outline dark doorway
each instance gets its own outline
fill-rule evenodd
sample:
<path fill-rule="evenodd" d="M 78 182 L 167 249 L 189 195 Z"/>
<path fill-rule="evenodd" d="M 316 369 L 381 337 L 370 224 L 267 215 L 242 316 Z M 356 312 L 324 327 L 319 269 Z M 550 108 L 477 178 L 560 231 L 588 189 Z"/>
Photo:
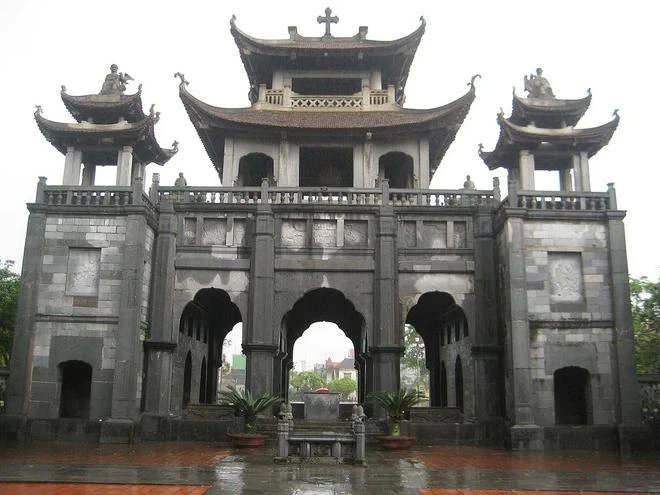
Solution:
<path fill-rule="evenodd" d="M 463 373 L 461 360 L 459 355 L 456 360 L 455 367 L 455 383 L 456 403 L 456 407 L 462 412 L 464 407 L 463 392 Z"/>
<path fill-rule="evenodd" d="M 390 188 L 414 188 L 413 159 L 409 155 L 399 152 L 392 152 L 384 155 L 379 159 L 379 180 L 388 179 Z"/>
<path fill-rule="evenodd" d="M 353 148 L 341 147 L 301 147 L 299 158 L 299 185 L 303 187 L 353 187 Z"/>
<path fill-rule="evenodd" d="M 250 153 L 240 159 L 239 164 L 238 181 L 236 185 L 246 187 L 257 187 L 261 185 L 262 179 L 267 178 L 270 185 L 274 185 L 273 159 L 269 156 L 262 153 Z"/>
<path fill-rule="evenodd" d="M 565 367 L 554 372 L 555 423 L 559 425 L 583 425 L 590 424 L 591 420 L 590 393 L 590 375 L 587 370 L 579 367 Z"/>
<path fill-rule="evenodd" d="M 185 409 L 190 402 L 191 389 L 192 367 L 192 357 L 190 352 L 188 352 L 185 362 L 184 369 L 183 397 L 182 400 L 182 409 Z"/>
<path fill-rule="evenodd" d="M 91 389 L 92 369 L 90 365 L 81 361 L 68 361 L 60 364 L 61 387 L 60 406 L 60 418 L 70 418 L 89 419 L 90 409 Z"/>

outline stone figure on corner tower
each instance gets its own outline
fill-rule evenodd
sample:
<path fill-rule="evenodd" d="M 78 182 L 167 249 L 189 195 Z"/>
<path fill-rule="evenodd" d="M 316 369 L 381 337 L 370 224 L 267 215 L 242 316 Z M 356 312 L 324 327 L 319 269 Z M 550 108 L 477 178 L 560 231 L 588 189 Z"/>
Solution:
<path fill-rule="evenodd" d="M 126 84 L 133 79 L 130 75 L 126 73 L 118 72 L 118 68 L 117 64 L 112 64 L 110 68 L 110 73 L 106 75 L 102 88 L 99 94 L 102 95 L 113 95 L 122 94 L 126 89 Z"/>
<path fill-rule="evenodd" d="M 543 70 L 540 68 L 536 68 L 536 75 L 532 74 L 528 76 L 524 75 L 524 89 L 529 93 L 529 98 L 556 98 L 547 79 L 543 75 Z"/>

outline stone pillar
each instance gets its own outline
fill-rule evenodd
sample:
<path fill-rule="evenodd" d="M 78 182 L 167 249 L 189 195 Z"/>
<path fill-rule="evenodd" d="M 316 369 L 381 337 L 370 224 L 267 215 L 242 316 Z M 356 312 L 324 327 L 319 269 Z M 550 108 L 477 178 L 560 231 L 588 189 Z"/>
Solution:
<path fill-rule="evenodd" d="M 618 400 L 613 401 L 618 405 L 616 418 L 620 425 L 625 427 L 641 425 L 640 392 L 635 369 L 634 346 L 630 300 L 629 278 L 626 253 L 625 233 L 623 221 L 625 213 L 611 210 L 608 214 L 608 244 L 611 278 L 615 347 L 615 358 L 612 363 L 614 368 L 612 372 L 615 378 L 616 396 Z"/>
<path fill-rule="evenodd" d="M 275 357 L 279 349 L 278 342 L 278 327 L 273 326 L 274 314 L 274 215 L 267 200 L 268 188 L 268 180 L 263 180 L 262 185 L 261 201 L 257 208 L 253 238 L 248 309 L 248 313 L 244 327 L 243 350 L 246 356 L 246 388 L 257 396 L 266 393 L 272 393 L 275 381 Z"/>
<path fill-rule="evenodd" d="M 575 175 L 575 190 L 582 192 L 591 192 L 590 182 L 590 178 L 588 158 L 587 152 L 582 151 L 579 155 L 573 155 L 573 167 Z"/>
<path fill-rule="evenodd" d="M 131 182 L 132 172 L 133 150 L 132 146 L 124 146 L 118 153 L 117 163 L 116 186 L 130 186 Z"/>
<path fill-rule="evenodd" d="M 228 187 L 234 185 L 234 179 L 238 177 L 238 170 L 234 168 L 234 138 L 230 136 L 225 138 L 224 149 L 224 157 L 223 162 L 224 166 L 223 170 L 222 185 Z"/>
<path fill-rule="evenodd" d="M 423 189 L 429 189 L 431 177 L 430 176 L 429 153 L 429 140 L 426 138 L 420 138 L 419 143 L 419 161 L 416 168 L 415 174 L 418 180 L 418 184 L 415 186 Z"/>
<path fill-rule="evenodd" d="M 363 183 L 358 187 L 367 187 L 371 188 L 375 183 L 378 176 L 378 168 L 377 163 L 374 169 L 373 156 L 373 148 L 372 133 L 368 131 L 365 135 L 365 139 L 363 147 Z"/>
<path fill-rule="evenodd" d="M 82 152 L 72 147 L 68 147 L 65 159 L 64 173 L 63 174 L 62 185 L 72 185 L 76 186 L 80 185 L 80 176 L 82 161 Z"/>
<path fill-rule="evenodd" d="M 92 186 L 95 184 L 95 180 L 96 166 L 94 165 L 85 164 L 83 167 L 82 182 L 82 186 Z"/>
<path fill-rule="evenodd" d="M 494 258 L 496 250 L 492 225 L 492 218 L 490 213 L 486 211 L 479 211 L 474 218 L 474 258 L 475 328 L 470 330 L 470 335 L 473 335 L 472 355 L 474 360 L 474 405 L 475 415 L 478 420 L 490 419 L 500 415 L 502 409 L 500 404 L 501 384 L 498 379 L 500 367 L 499 362 L 501 350 L 498 345 L 496 292 L 497 288 L 495 268 L 497 264 Z"/>
<path fill-rule="evenodd" d="M 116 336 L 115 366 L 113 378 L 113 388 L 111 418 L 116 419 L 135 419 L 139 411 L 140 400 L 137 387 L 138 377 L 143 371 L 140 366 L 143 349 L 140 341 L 141 321 L 141 307 L 143 300 L 145 249 L 146 230 L 149 228 L 145 217 L 141 213 L 127 216 L 127 228 L 125 241 L 117 327 Z"/>
<path fill-rule="evenodd" d="M 530 338 L 529 323 L 527 317 L 527 300 L 524 243 L 524 222 L 522 218 L 514 216 L 510 211 L 503 234 L 507 237 L 506 256 L 506 263 L 508 267 L 508 278 L 506 282 L 505 296 L 508 303 L 506 319 L 507 326 L 506 347 L 508 358 L 510 396 L 512 401 L 508 408 L 513 425 L 510 431 L 512 448 L 523 450 L 543 450 L 543 432 L 535 423 L 532 405 L 533 394 L 529 348 Z"/>
<path fill-rule="evenodd" d="M 29 414 L 29 404 L 31 392 L 33 343 L 34 335 L 34 322 L 38 304 L 38 297 L 44 246 L 45 245 L 46 215 L 39 204 L 27 205 L 30 212 L 28 220 L 21 275 L 21 289 L 17 307 L 7 393 L 7 401 L 6 408 L 7 414 L 24 415 Z M 37 188 L 36 203 L 43 203 L 43 188 L 46 183 L 46 177 L 40 177 Z"/>
<path fill-rule="evenodd" d="M 389 204 L 389 183 L 386 179 L 382 181 L 382 204 L 380 208 L 376 237 L 376 270 L 374 282 L 374 323 L 373 340 L 370 350 L 373 357 L 373 390 L 384 391 L 398 391 L 400 383 L 400 357 L 403 351 L 401 335 L 402 331 L 398 288 L 397 249 L 396 243 L 397 229 L 397 219 L 392 208 Z"/>
<path fill-rule="evenodd" d="M 573 191 L 573 185 L 572 180 L 571 169 L 562 169 L 559 171 L 560 177 L 560 181 L 561 191 L 565 191 L 568 192 Z"/>
<path fill-rule="evenodd" d="M 131 180 L 132 185 L 136 180 L 140 180 L 144 183 L 146 164 L 142 162 L 134 162 L 132 167 Z"/>
<path fill-rule="evenodd" d="M 155 240 L 152 268 L 152 285 L 150 311 L 150 340 L 144 343 L 147 364 L 145 408 L 146 412 L 164 415 L 170 411 L 172 386 L 171 382 L 172 374 L 173 353 L 177 343 L 177 336 L 174 328 L 172 311 L 173 307 L 175 278 L 174 267 L 176 251 L 177 217 L 169 200 L 165 200 L 160 203 L 160 214 L 157 234 Z"/>
<path fill-rule="evenodd" d="M 535 181 L 534 177 L 535 165 L 533 154 L 526 150 L 521 150 L 519 160 L 519 189 L 524 190 L 535 190 Z"/>
<path fill-rule="evenodd" d="M 286 172 L 291 166 L 289 159 L 289 144 L 287 138 L 287 133 L 283 131 L 281 135 L 279 150 L 279 162 L 277 170 L 274 171 L 274 175 L 277 181 L 277 185 L 284 187 L 298 185 L 289 183 L 289 176 Z"/>

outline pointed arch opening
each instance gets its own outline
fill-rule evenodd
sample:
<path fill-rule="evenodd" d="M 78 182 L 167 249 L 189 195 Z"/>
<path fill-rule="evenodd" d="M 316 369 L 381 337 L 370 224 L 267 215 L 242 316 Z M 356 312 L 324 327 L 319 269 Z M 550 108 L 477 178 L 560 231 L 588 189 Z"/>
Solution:
<path fill-rule="evenodd" d="M 90 412 L 91 398 L 92 367 L 87 363 L 82 361 L 73 360 L 60 363 L 59 367 L 60 385 L 60 399 L 59 418 L 66 418 L 89 419 Z"/>
<path fill-rule="evenodd" d="M 404 346 L 404 352 L 400 362 L 400 367 L 401 387 L 410 390 L 416 390 L 422 399 L 416 406 L 421 407 L 428 406 L 429 402 L 428 400 L 430 392 L 429 383 L 429 371 L 426 365 L 426 346 L 423 337 L 417 332 L 413 326 L 405 323 L 403 340 Z"/>
<path fill-rule="evenodd" d="M 358 389 L 352 391 L 344 390 L 343 396 L 348 400 L 363 401 L 366 392 L 365 377 L 370 364 L 367 352 L 365 321 L 363 317 L 355 308 L 352 302 L 345 297 L 341 291 L 328 288 L 320 288 L 308 292 L 300 298 L 284 316 L 281 326 L 280 351 L 282 372 L 281 389 L 288 398 L 294 368 L 294 353 L 298 340 L 309 331 L 311 337 L 316 339 L 315 346 L 320 349 L 327 349 L 330 334 L 345 336 L 346 355 L 336 359 L 322 359 L 320 363 L 308 363 L 309 369 L 304 371 L 318 375 L 325 384 L 332 388 L 328 378 L 333 382 L 342 381 L 334 386 L 348 385 L 348 380 L 356 380 Z"/>
<path fill-rule="evenodd" d="M 199 403 L 215 403 L 217 399 L 219 371 L 223 364 L 223 341 L 234 326 L 242 320 L 240 312 L 227 293 L 223 289 L 207 288 L 197 292 L 193 300 L 186 304 L 182 312 L 179 323 L 179 339 L 175 359 L 175 387 L 179 387 L 179 393 L 183 397 L 182 404 L 185 409 L 191 398 L 198 398 Z M 200 370 L 200 374 L 192 373 L 193 369 Z M 187 367 L 190 358 L 190 371 Z"/>
<path fill-rule="evenodd" d="M 379 158 L 379 170 L 378 174 L 379 182 L 385 179 L 389 180 L 389 184 L 391 188 L 411 188 L 415 187 L 414 180 L 414 162 L 411 156 L 402 152 L 389 152 Z"/>
<path fill-rule="evenodd" d="M 422 294 L 415 305 L 411 307 L 406 317 L 405 323 L 412 326 L 423 339 L 425 346 L 425 364 L 429 372 L 429 393 L 430 405 L 434 407 L 458 406 L 458 392 L 456 388 L 459 384 L 456 375 L 457 367 L 452 365 L 463 351 L 459 343 L 468 334 L 466 317 L 461 307 L 457 305 L 454 299 L 449 293 L 437 291 Z M 460 385 L 463 390 L 463 379 L 466 371 L 461 368 Z M 455 393 L 450 396 L 449 389 L 450 384 L 454 386 Z M 461 392 L 461 408 L 464 403 L 462 390 Z M 452 373 L 454 380 L 449 377 L 447 372 Z M 445 362 L 450 363 L 448 371 Z"/>

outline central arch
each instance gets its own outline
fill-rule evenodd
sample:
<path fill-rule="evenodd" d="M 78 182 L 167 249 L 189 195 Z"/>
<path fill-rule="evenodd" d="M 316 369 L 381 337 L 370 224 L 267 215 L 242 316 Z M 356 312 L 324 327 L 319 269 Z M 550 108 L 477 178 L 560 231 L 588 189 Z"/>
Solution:
<path fill-rule="evenodd" d="M 336 324 L 351 342 L 353 347 L 356 367 L 358 371 L 358 402 L 363 402 L 366 392 L 366 378 L 370 368 L 370 360 L 367 355 L 367 342 L 364 316 L 355 309 L 354 304 L 339 290 L 328 288 L 318 288 L 305 293 L 282 318 L 280 338 L 281 372 L 280 389 L 283 395 L 288 397 L 289 374 L 293 364 L 293 354 L 294 344 L 313 323 L 320 322 L 330 322 Z"/>

